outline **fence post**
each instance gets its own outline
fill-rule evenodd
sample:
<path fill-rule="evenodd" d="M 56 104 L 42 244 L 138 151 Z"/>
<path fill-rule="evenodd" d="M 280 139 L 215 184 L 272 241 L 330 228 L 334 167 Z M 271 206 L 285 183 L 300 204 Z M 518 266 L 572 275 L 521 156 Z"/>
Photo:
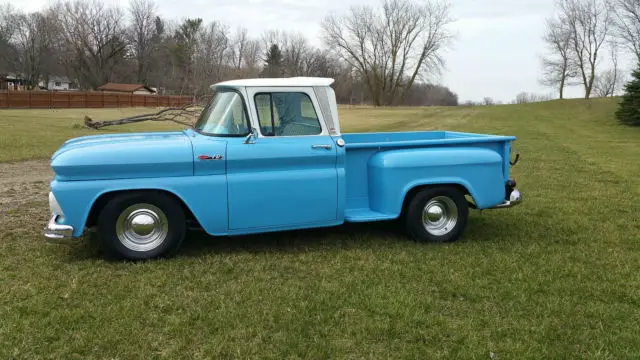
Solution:
<path fill-rule="evenodd" d="M 7 108 L 11 108 L 11 103 L 10 99 L 11 91 L 8 90 L 7 95 Z"/>

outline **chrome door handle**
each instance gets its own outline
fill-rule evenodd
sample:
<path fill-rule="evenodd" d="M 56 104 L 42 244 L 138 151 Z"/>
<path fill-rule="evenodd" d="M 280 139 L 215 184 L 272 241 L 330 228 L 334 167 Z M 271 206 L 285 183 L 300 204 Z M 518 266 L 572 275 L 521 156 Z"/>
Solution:
<path fill-rule="evenodd" d="M 312 148 L 315 149 L 325 149 L 329 150 L 331 149 L 331 145 L 312 145 Z"/>

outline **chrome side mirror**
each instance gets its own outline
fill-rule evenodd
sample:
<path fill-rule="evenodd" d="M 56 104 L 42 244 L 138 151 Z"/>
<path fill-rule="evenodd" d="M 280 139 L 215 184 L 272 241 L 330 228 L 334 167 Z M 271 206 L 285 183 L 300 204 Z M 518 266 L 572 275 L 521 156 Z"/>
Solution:
<path fill-rule="evenodd" d="M 251 128 L 251 132 L 247 135 L 244 141 L 244 144 L 251 144 L 255 143 L 255 142 L 258 137 L 258 133 L 256 129 L 255 128 Z"/>

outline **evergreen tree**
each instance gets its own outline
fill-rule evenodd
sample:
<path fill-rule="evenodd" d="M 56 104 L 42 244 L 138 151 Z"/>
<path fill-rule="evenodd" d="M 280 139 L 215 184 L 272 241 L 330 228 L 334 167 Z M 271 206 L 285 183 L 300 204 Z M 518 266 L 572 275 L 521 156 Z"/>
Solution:
<path fill-rule="evenodd" d="M 625 85 L 625 93 L 619 108 L 616 113 L 616 118 L 623 124 L 633 126 L 640 126 L 640 63 L 638 67 L 632 74 L 632 80 Z"/>
<path fill-rule="evenodd" d="M 267 78 L 275 78 L 283 76 L 283 70 L 282 66 L 283 60 L 283 55 L 277 44 L 272 44 L 270 48 L 267 50 L 265 58 L 265 65 L 261 75 Z"/>

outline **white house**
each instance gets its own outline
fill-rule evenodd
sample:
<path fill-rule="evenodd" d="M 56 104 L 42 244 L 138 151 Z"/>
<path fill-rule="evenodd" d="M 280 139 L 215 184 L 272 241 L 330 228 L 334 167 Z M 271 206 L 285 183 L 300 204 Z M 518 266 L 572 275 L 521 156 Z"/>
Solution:
<path fill-rule="evenodd" d="M 65 76 L 51 76 L 46 84 L 44 80 L 40 81 L 39 86 L 47 89 L 51 91 L 64 91 L 75 90 L 71 80 Z"/>

